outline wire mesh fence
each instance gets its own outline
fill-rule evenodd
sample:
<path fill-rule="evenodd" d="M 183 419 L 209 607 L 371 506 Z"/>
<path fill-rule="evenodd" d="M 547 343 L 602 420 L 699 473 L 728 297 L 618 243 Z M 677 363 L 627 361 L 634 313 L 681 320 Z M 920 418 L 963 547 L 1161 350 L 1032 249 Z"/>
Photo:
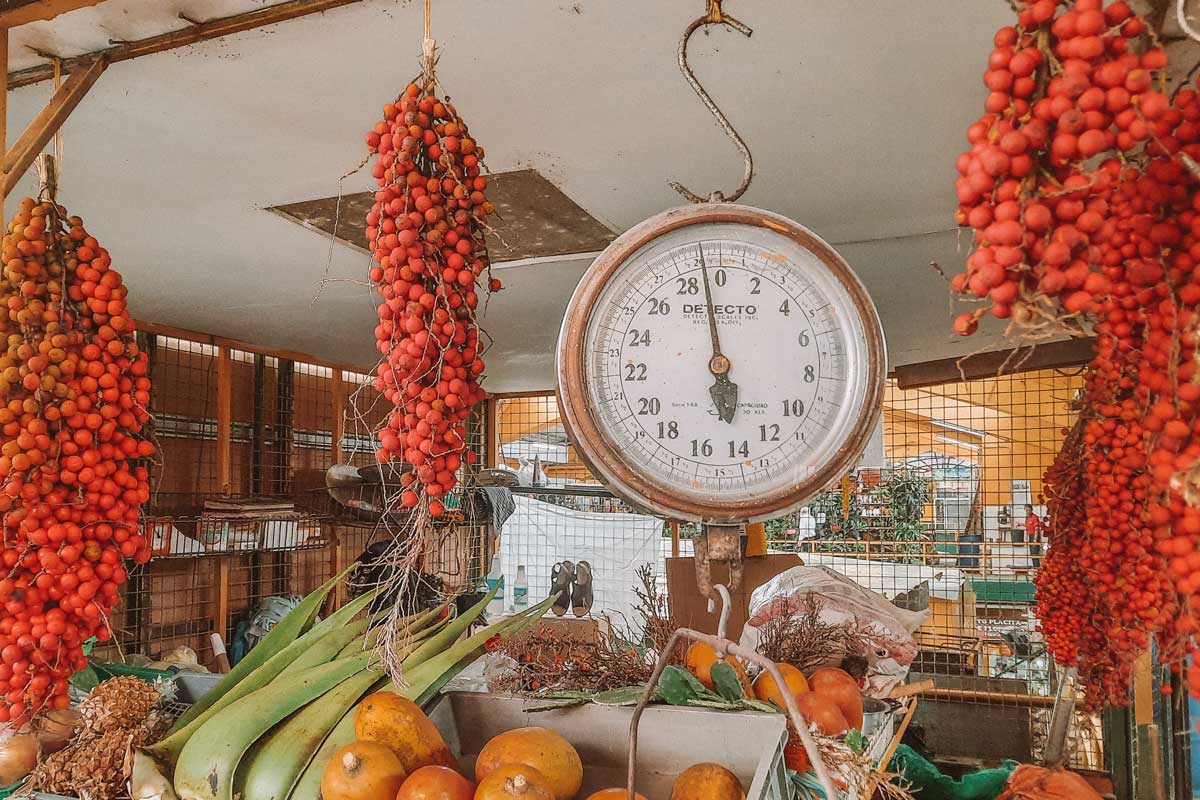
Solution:
<path fill-rule="evenodd" d="M 1069 371 L 1043 370 L 907 390 L 889 382 L 878 445 L 854 472 L 794 514 L 765 522 L 764 532 L 769 553 L 795 553 L 807 565 L 829 567 L 901 607 L 925 614 L 909 679 L 933 678 L 936 688 L 925 696 L 911 730 L 914 739 L 946 761 L 970 763 L 1008 758 L 1032 760 L 1042 753 L 1060 673 L 1046 654 L 1033 612 L 1033 578 L 1045 552 L 1045 509 L 1040 500 L 1041 480 L 1073 418 L 1072 401 L 1082 381 Z M 494 440 L 497 466 L 516 472 L 523 486 L 515 490 L 517 510 L 503 528 L 498 550 L 506 579 L 522 567 L 531 594 L 549 591 L 552 565 L 563 559 L 592 561 L 596 571 L 596 612 L 631 617 L 636 603 L 637 567 L 649 564 L 665 590 L 666 561 L 674 553 L 689 558 L 694 527 L 682 524 L 676 542 L 666 521 L 640 514 L 606 491 L 568 440 L 552 394 L 498 399 Z M 1073 766 L 1100 769 L 1104 760 L 1100 719 L 1079 713 L 1067 747 Z"/>

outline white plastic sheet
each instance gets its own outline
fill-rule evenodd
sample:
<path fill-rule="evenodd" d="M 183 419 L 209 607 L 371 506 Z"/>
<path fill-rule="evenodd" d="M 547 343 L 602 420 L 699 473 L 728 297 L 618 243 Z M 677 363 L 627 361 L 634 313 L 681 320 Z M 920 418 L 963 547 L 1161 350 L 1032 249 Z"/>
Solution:
<path fill-rule="evenodd" d="M 740 644 L 751 649 L 757 649 L 762 627 L 774 618 L 803 613 L 809 596 L 815 596 L 821 603 L 820 619 L 827 624 L 851 625 L 863 633 L 871 648 L 861 655 L 868 661 L 867 694 L 881 696 L 903 681 L 917 653 L 917 644 L 912 635 L 927 618 L 927 612 L 914 612 L 896 607 L 886 598 L 828 567 L 800 566 L 785 571 L 753 591 L 749 605 L 749 618 L 743 630 Z M 832 651 L 823 666 L 838 666 L 846 654 Z"/>
<path fill-rule="evenodd" d="M 549 595 L 553 564 L 565 560 L 590 562 L 593 575 L 593 616 L 612 615 L 617 626 L 627 622 L 631 625 L 639 621 L 634 611 L 638 603 L 634 589 L 639 583 L 637 568 L 647 563 L 659 572 L 663 522 L 658 518 L 630 513 L 609 513 L 577 511 L 514 493 L 516 509 L 504 524 L 500 538 L 501 569 L 505 577 L 505 606 L 511 608 L 518 565 L 525 565 L 531 606 Z"/>

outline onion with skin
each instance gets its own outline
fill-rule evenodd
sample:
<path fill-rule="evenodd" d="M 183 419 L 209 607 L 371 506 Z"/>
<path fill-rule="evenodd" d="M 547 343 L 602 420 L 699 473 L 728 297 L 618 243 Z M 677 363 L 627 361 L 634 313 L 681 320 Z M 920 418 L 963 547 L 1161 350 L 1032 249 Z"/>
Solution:
<path fill-rule="evenodd" d="M 63 749 L 74 737 L 76 731 L 79 727 L 81 718 L 79 712 L 73 709 L 57 709 L 40 714 L 33 719 L 31 725 L 42 752 L 46 754 L 51 754 Z"/>
<path fill-rule="evenodd" d="M 36 765 L 39 753 L 38 742 L 34 734 L 26 730 L 16 731 L 8 728 L 0 730 L 0 787 L 6 787 L 16 783 L 30 773 Z"/>

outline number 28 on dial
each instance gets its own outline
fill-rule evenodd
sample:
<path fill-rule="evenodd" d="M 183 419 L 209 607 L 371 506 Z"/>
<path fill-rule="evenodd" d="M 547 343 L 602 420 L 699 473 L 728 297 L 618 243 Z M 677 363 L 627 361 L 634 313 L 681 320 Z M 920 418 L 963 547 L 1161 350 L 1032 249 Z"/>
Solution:
<path fill-rule="evenodd" d="M 642 223 L 614 241 L 586 273 L 568 307 L 558 345 L 559 404 L 566 427 L 585 458 L 614 491 L 644 509 L 679 520 L 734 523 L 782 513 L 804 502 L 854 464 L 880 413 L 885 369 L 883 338 L 875 308 L 852 270 L 827 244 L 794 222 L 762 210 L 726 204 L 706 204 L 669 211 Z"/>

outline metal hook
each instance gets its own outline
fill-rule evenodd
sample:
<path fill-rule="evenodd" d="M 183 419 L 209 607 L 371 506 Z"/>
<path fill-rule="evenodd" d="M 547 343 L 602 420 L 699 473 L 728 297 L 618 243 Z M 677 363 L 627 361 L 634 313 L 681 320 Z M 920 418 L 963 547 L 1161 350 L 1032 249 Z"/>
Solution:
<path fill-rule="evenodd" d="M 713 191 L 707 198 L 697 195 L 676 181 L 669 182 L 670 187 L 692 202 L 734 202 L 746 191 L 753 177 L 753 161 L 751 153 L 745 142 L 696 78 L 688 63 L 687 49 L 690 36 L 700 28 L 715 24 L 725 25 L 748 37 L 752 35 L 752 29 L 722 11 L 721 0 L 708 0 L 708 12 L 690 24 L 679 42 L 678 63 L 681 72 L 704 104 L 744 157 L 745 167 L 742 181 L 734 192 L 728 196 L 719 191 Z"/>

